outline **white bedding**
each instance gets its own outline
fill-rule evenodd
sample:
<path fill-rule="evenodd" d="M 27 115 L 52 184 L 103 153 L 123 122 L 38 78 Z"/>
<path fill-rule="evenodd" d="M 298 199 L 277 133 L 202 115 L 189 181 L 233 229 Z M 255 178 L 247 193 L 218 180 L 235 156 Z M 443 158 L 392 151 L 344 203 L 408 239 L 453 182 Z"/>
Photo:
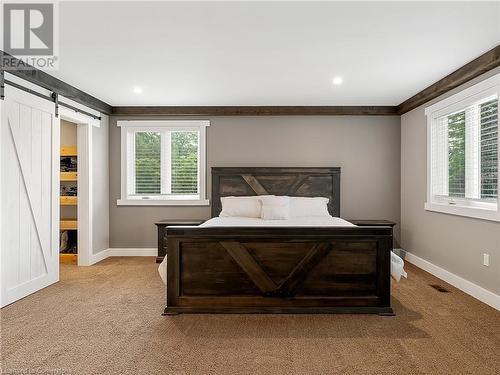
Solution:
<path fill-rule="evenodd" d="M 200 227 L 283 227 L 352 227 L 356 225 L 337 217 L 307 217 L 293 218 L 286 220 L 265 220 L 258 218 L 232 217 L 214 217 L 201 224 Z M 396 281 L 400 280 L 401 276 L 407 277 L 404 267 L 404 262 L 399 256 L 391 252 L 391 275 Z M 166 285 L 167 264 L 167 257 L 165 257 L 158 270 L 163 281 Z"/>
<path fill-rule="evenodd" d="M 215 217 L 208 220 L 199 226 L 204 227 L 232 227 L 236 226 L 241 227 L 255 226 L 270 227 L 287 227 L 291 226 L 308 227 L 353 227 L 355 225 L 343 219 L 336 217 L 297 217 L 284 220 L 265 220 L 258 218 L 234 217 Z"/>

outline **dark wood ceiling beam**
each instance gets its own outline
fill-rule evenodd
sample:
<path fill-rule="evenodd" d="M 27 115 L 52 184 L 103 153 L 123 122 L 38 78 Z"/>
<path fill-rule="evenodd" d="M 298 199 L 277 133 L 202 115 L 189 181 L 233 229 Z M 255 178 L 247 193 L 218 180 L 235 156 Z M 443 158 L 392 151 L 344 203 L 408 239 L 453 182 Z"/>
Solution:
<path fill-rule="evenodd" d="M 500 45 L 499 45 L 472 61 L 435 83 L 420 92 L 397 106 L 399 115 L 403 114 L 422 105 L 439 96 L 487 72 L 499 66 L 500 66 Z"/>
<path fill-rule="evenodd" d="M 393 106 L 145 106 L 122 106 L 113 108 L 112 114 L 119 116 L 307 116 L 362 115 L 371 115 L 375 116 L 392 115 L 397 115 L 397 107 Z"/>
<path fill-rule="evenodd" d="M 493 69 L 500 66 L 500 45 L 499 45 L 405 101 L 397 106 L 120 106 L 114 107 L 38 69 L 25 70 L 21 69 L 13 70 L 8 68 L 6 71 L 30 82 L 105 114 L 111 114 L 119 116 L 344 116 L 371 115 L 376 116 L 401 115 Z M 0 50 L 1 54 L 9 55 Z"/>
<path fill-rule="evenodd" d="M 75 87 L 44 72 L 35 68 L 29 69 L 19 69 L 5 68 L 4 71 L 16 76 L 57 94 L 105 114 L 111 114 L 112 110 L 112 106 L 80 90 Z M 27 66 L 14 57 L 0 50 L 0 53 L 2 64 L 4 55 L 7 59 L 15 61 L 21 65 Z"/>

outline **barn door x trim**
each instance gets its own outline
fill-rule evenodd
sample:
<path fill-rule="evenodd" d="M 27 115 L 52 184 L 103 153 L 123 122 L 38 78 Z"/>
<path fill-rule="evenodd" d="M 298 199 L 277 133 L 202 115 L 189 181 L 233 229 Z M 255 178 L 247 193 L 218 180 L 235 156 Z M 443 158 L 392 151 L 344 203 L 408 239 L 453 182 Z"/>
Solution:
<path fill-rule="evenodd" d="M 59 277 L 58 248 L 59 191 L 58 184 L 59 156 L 58 152 L 59 138 L 59 124 L 54 115 L 54 108 L 46 101 L 9 87 L 5 89 L 9 99 L 0 102 L 0 161 L 2 173 L 0 175 L 0 221 L 0 250 L 1 306 L 4 306 L 58 281 Z"/>

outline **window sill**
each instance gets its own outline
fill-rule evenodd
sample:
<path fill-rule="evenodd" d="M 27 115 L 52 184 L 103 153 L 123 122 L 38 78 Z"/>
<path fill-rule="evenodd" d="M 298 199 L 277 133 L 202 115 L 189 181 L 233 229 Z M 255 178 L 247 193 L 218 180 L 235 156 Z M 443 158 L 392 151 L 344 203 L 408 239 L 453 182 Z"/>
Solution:
<path fill-rule="evenodd" d="M 160 199 L 156 200 L 152 199 L 117 199 L 117 206 L 207 206 L 210 204 L 209 200 L 204 199 L 190 200 L 177 200 L 169 199 L 171 200 L 164 199 Z"/>
<path fill-rule="evenodd" d="M 454 215 L 471 218 L 500 222 L 500 213 L 497 208 L 497 210 L 491 210 L 482 208 L 472 207 L 467 207 L 454 205 L 434 203 L 430 203 L 426 202 L 423 208 L 427 211 L 437 212 L 447 214 Z"/>

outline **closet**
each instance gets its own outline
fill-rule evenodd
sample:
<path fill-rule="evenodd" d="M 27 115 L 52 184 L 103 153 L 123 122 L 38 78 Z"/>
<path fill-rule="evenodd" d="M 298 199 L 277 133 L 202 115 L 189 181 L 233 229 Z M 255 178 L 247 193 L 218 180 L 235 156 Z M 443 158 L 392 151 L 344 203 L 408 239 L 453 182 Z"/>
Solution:
<path fill-rule="evenodd" d="M 60 136 L 60 232 L 59 257 L 61 263 L 77 264 L 78 250 L 78 169 L 77 130 L 77 125 L 61 119 Z"/>

